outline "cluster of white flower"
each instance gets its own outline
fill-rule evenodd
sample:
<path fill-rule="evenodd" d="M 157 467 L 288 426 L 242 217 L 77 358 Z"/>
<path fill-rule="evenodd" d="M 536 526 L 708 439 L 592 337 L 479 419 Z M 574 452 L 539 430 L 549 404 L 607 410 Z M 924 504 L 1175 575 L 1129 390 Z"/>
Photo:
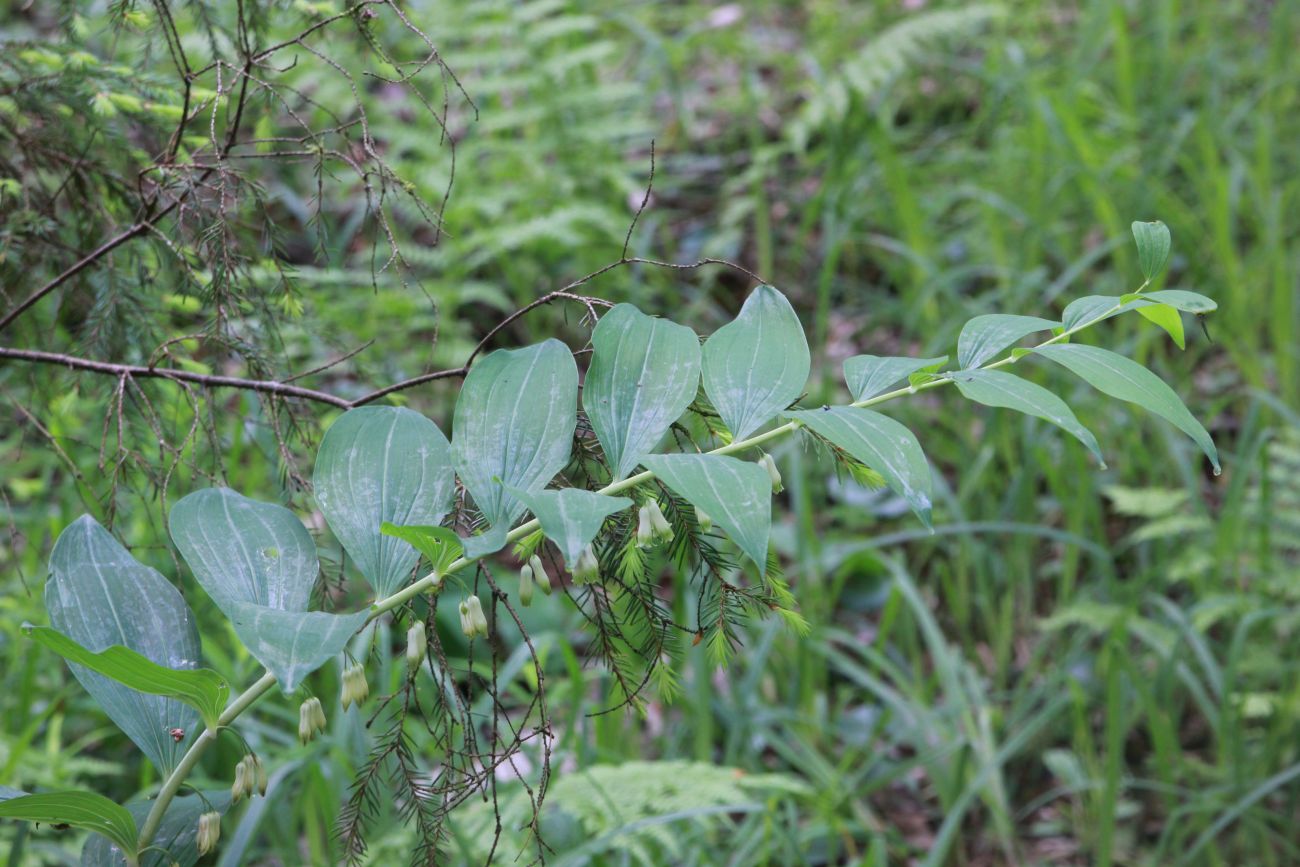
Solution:
<path fill-rule="evenodd" d="M 312 697 L 305 700 L 300 707 L 299 739 L 301 743 L 305 744 L 311 741 L 317 732 L 324 731 L 326 724 L 326 718 L 319 698 Z"/>
<path fill-rule="evenodd" d="M 471 595 L 461 602 L 459 608 L 461 627 L 466 636 L 472 638 L 477 635 L 485 637 L 489 634 L 488 624 L 477 595 Z"/>
<path fill-rule="evenodd" d="M 341 698 L 342 707 L 345 711 L 353 704 L 360 706 L 368 696 L 369 690 L 363 666 L 358 662 L 344 669 L 342 675 Z"/>

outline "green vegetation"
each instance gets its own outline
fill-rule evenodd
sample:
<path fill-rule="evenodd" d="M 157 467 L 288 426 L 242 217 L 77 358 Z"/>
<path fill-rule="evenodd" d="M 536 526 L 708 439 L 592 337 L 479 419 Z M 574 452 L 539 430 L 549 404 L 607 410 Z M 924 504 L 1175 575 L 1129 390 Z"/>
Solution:
<path fill-rule="evenodd" d="M 620 259 L 733 260 L 787 293 L 813 350 L 805 407 L 847 403 L 842 362 L 859 353 L 938 360 L 971 317 L 998 312 L 1058 318 L 1081 295 L 1121 296 L 1155 274 L 1150 290 L 1199 292 L 1219 302 L 1214 314 L 1118 316 L 1074 338 L 1135 358 L 1171 384 L 1217 441 L 1222 476 L 1173 424 L 1092 391 L 1056 365 L 1017 363 L 1014 371 L 1060 394 L 1095 435 L 1108 467 L 1052 423 L 960 402 L 957 389 L 927 389 L 887 411 L 917 433 L 935 474 L 932 535 L 874 474 L 788 439 L 768 444 L 784 477 L 771 538 L 799 617 L 744 620 L 727 640 L 668 640 L 639 713 L 611 712 L 627 691 L 573 605 L 541 595 L 521 615 L 543 667 L 534 666 L 515 626 L 501 625 L 500 652 L 472 659 L 516 710 L 546 684 L 554 777 L 538 825 L 558 864 L 1290 864 L 1300 860 L 1300 693 L 1296 574 L 1300 566 L 1300 151 L 1299 9 L 1293 3 L 895 3 L 609 4 L 470 2 L 368 4 L 333 24 L 329 2 L 267 6 L 240 37 L 233 4 L 113 5 L 108 9 L 25 8 L 0 14 L 0 729 L 0 792 L 93 790 L 124 806 L 111 821 L 143 823 L 160 775 L 101 712 L 52 648 L 24 635 L 23 623 L 48 623 L 42 591 L 55 537 L 85 512 L 111 528 L 139 559 L 196 598 L 199 584 L 171 544 L 164 518 L 183 496 L 216 482 L 306 515 L 325 562 L 311 609 L 348 612 L 368 596 L 307 490 L 321 437 L 347 403 L 433 370 L 456 371 L 473 352 L 560 338 L 576 349 L 591 336 L 583 303 L 562 297 L 488 332 L 518 309 Z M 358 804 L 353 787 L 386 723 L 337 707 L 338 665 L 311 677 L 329 720 L 323 737 L 297 743 L 298 702 L 271 696 L 241 718 L 240 735 L 269 762 L 269 796 L 230 807 L 221 797 L 245 749 L 235 736 L 215 740 L 189 782 L 225 814 L 217 863 L 340 863 L 351 844 L 339 823 L 364 816 L 370 864 L 406 861 L 421 827 L 400 799 Z M 628 262 L 572 290 L 714 332 L 734 316 L 755 281 L 723 264 L 681 270 Z M 497 767 L 495 798 L 466 802 L 443 841 L 455 862 L 488 858 L 498 809 L 504 821 L 495 862 L 530 848 L 532 761 Z M 247 688 L 262 671 L 213 604 L 197 597 L 204 679 L 166 685 L 178 694 Z M 239 125 L 230 111 L 238 66 L 203 72 L 182 95 L 170 36 L 199 71 L 209 57 L 272 48 L 319 23 L 316 35 L 270 56 Z M 6 821 L 0 831 L 15 864 L 68 864 L 87 835 Z M 372 696 L 402 689 L 406 626 L 379 621 L 367 665 Z M 419 409 L 449 431 L 459 376 L 449 375 L 379 399 Z M 213 386 L 211 375 L 281 381 L 345 357 L 292 385 L 338 396 L 336 404 Z M 31 352 L 185 371 L 197 380 L 67 369 Z M 1165 270 L 1128 224 L 1161 218 L 1174 240 Z M 114 251 L 9 316 L 81 256 L 134 229 Z M 672 619 L 698 622 L 694 594 L 665 592 Z M 955 380 L 970 400 L 994 404 L 995 379 Z M 649 554 L 668 591 L 687 587 L 670 558 Z M 427 764 L 434 738 L 415 737 L 392 748 Z M 209 171 L 216 153 L 249 155 L 230 171 Z M 460 634 L 451 604 L 436 614 L 451 642 Z M 476 693 L 467 712 L 491 718 L 496 706 Z M 207 107 L 173 140 L 187 105 Z M 203 808 L 188 794 L 176 802 L 195 821 Z"/>

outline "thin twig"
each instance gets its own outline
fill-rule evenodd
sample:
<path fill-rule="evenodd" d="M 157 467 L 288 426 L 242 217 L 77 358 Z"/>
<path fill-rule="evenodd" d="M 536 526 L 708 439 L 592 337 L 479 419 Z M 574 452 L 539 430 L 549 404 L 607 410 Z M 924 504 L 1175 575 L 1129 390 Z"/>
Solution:
<path fill-rule="evenodd" d="M 152 378 L 195 383 L 208 387 L 227 387 L 299 398 L 332 405 L 346 409 L 354 405 L 350 401 L 328 393 L 276 381 L 248 379 L 165 368 L 118 364 L 77 357 L 68 354 L 0 347 L 0 357 L 37 363 L 56 365 L 120 377 L 141 378 Z"/>

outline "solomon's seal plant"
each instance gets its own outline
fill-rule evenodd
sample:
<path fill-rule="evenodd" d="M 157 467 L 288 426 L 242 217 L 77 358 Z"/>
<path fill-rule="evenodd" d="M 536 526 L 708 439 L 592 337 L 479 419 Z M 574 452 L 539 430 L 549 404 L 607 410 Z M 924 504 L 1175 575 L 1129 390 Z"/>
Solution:
<path fill-rule="evenodd" d="M 527 605 L 558 588 L 565 596 L 545 603 L 579 606 L 593 630 L 593 645 L 627 704 L 636 703 L 656 668 L 672 664 L 679 636 L 703 642 L 723 662 L 734 647 L 740 617 L 776 614 L 798 629 L 804 623 L 769 546 L 772 499 L 783 483 L 774 458 L 760 447 L 789 437 L 826 448 L 855 478 L 880 480 L 930 526 L 933 481 L 921 444 L 912 431 L 879 410 L 888 402 L 951 385 L 969 401 L 1037 416 L 1065 430 L 1101 461 L 1101 446 L 1059 396 L 1019 374 L 1024 366 L 1048 361 L 1113 397 L 1138 404 L 1182 429 L 1219 470 L 1216 446 L 1169 386 L 1143 366 L 1109 350 L 1072 341 L 1083 330 L 1133 310 L 1181 339 L 1180 313 L 1213 311 L 1214 302 L 1185 290 L 1146 291 L 1169 255 L 1169 234 L 1161 223 L 1135 223 L 1134 229 L 1144 281 L 1133 294 L 1077 298 L 1058 320 L 1011 314 L 980 315 L 964 325 L 950 359 L 858 355 L 844 362 L 847 403 L 801 407 L 811 357 L 800 323 L 785 295 L 769 285 L 756 287 L 736 318 L 702 342 L 690 329 L 620 303 L 595 323 L 581 401 L 575 349 L 556 340 L 484 354 L 469 369 L 454 409 L 450 440 L 434 422 L 408 409 L 383 405 L 350 409 L 336 418 L 321 442 L 313 478 L 315 501 L 329 528 L 373 589 L 373 603 L 353 612 L 308 610 L 320 569 L 316 543 L 298 515 L 279 504 L 254 501 L 226 487 L 193 491 L 170 508 L 170 536 L 197 583 L 265 672 L 237 690 L 202 665 L 191 604 L 162 575 L 134 560 L 112 535 L 88 516 L 77 520 L 57 539 L 45 595 L 51 627 L 30 627 L 29 636 L 67 658 L 76 677 L 155 766 L 162 781 L 136 813 L 91 791 L 22 795 L 0 801 L 0 816 L 87 828 L 99 835 L 86 849 L 137 864 L 163 857 L 186 865 L 218 846 L 222 811 L 243 797 L 268 791 L 262 759 L 250 753 L 235 767 L 230 792 L 181 794 L 201 756 L 263 701 L 299 701 L 299 740 L 306 744 L 328 729 L 325 710 L 306 684 L 319 668 L 342 659 L 342 707 L 368 699 L 367 671 L 351 659 L 353 640 L 371 642 L 371 660 L 405 655 L 404 687 L 375 701 L 390 724 L 373 761 L 396 763 L 395 782 L 433 862 L 447 814 L 469 796 L 492 785 L 496 769 L 525 749 L 541 760 L 541 784 L 530 792 L 535 815 L 544 795 L 550 756 L 542 686 L 488 737 L 501 745 L 487 751 L 463 697 L 492 687 L 466 673 L 476 648 L 494 655 L 514 623 L 537 670 L 542 666 L 510 599 Z M 682 565 L 700 597 L 698 621 L 690 626 L 675 622 L 650 571 L 662 554 Z M 379 773 L 358 780 L 340 822 L 354 858 Z M 432 764 L 417 766 L 402 728 L 413 715 L 435 738 Z M 519 564 L 517 597 L 498 584 L 491 564 L 499 556 Z M 375 637 L 381 620 L 405 629 L 405 645 L 382 646 Z M 455 604 L 463 637 L 437 627 L 437 610 Z M 198 845 L 168 849 L 183 824 Z"/>

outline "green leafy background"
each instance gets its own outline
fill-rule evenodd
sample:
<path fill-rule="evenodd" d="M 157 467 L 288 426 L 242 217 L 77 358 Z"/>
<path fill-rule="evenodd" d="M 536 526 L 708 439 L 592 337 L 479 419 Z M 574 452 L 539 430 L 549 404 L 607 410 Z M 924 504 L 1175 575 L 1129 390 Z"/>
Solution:
<path fill-rule="evenodd" d="M 346 393 L 458 363 L 506 312 L 618 257 L 656 145 L 655 192 L 628 252 L 680 261 L 713 255 L 737 259 L 789 294 L 813 350 L 806 406 L 847 401 L 839 369 L 853 355 L 933 357 L 954 351 L 962 325 L 977 314 L 1010 313 L 1070 322 L 1067 303 L 1094 294 L 1106 310 L 1145 279 L 1128 223 L 1159 218 L 1171 228 L 1172 254 L 1151 289 L 1202 293 L 1220 304 L 1211 317 L 1182 316 L 1186 351 L 1140 315 L 1116 317 L 1088 337 L 1157 371 L 1217 438 L 1224 475 L 1215 479 L 1196 444 L 1144 408 L 1103 398 L 1060 366 L 1027 356 L 1010 371 L 1061 396 L 1100 442 L 1110 469 L 1053 425 L 937 390 L 887 409 L 920 438 L 935 472 L 933 536 L 891 490 L 841 478 L 823 450 L 774 446 L 786 482 L 771 539 L 813 632 L 801 638 L 771 620 L 750 628 L 725 674 L 702 647 L 679 647 L 681 697 L 641 719 L 596 716 L 614 690 L 599 666 L 582 664 L 581 618 L 554 599 L 527 610 L 527 625 L 550 646 L 548 679 L 574 679 L 553 721 L 564 761 L 553 803 L 580 830 L 554 838 L 598 864 L 693 855 L 702 863 L 1294 863 L 1300 703 L 1295 573 L 1300 559 L 1300 359 L 1296 354 L 1300 132 L 1299 12 L 1294 3 L 904 3 L 598 4 L 539 1 L 411 4 L 482 109 L 476 125 L 462 117 L 456 184 L 439 244 L 405 245 L 420 286 L 373 274 L 359 187 L 328 186 L 319 218 L 310 166 L 276 162 L 262 178 L 285 236 L 277 252 L 301 289 L 288 294 L 274 261 L 257 263 L 250 292 L 282 322 L 270 375 L 307 371 L 373 339 L 371 348 L 313 382 Z M 246 685 L 261 667 L 223 638 L 226 625 L 171 550 L 158 490 L 127 462 L 116 497 L 100 446 L 117 381 L 0 361 L 0 404 L 0 786 L 24 790 L 94 789 L 126 804 L 158 777 L 55 657 L 20 634 L 23 621 L 44 622 L 43 578 L 54 537 L 83 512 L 110 526 L 138 558 L 183 588 L 205 636 L 203 665 Z M 331 708 L 328 740 L 295 747 L 296 707 L 277 699 L 259 707 L 244 736 L 287 768 L 273 821 L 256 810 L 226 817 L 227 863 L 337 862 L 332 820 L 366 748 L 362 723 Z M 145 362 L 160 339 L 201 329 L 213 299 L 169 270 L 165 254 L 123 254 L 2 336 L 9 343 Z M 307 517 L 341 610 L 357 610 L 371 595 L 295 481 L 336 412 L 318 407 L 287 457 L 276 446 L 273 416 L 252 396 L 223 391 L 216 422 L 222 462 L 203 465 L 237 490 Z M 75 150 L 106 161 L 130 158 L 129 111 L 107 120 L 86 108 L 102 90 L 173 99 L 163 41 L 143 32 L 113 36 L 98 13 L 85 11 L 91 36 L 74 47 L 127 65 L 127 74 L 94 72 L 69 92 L 10 88 L 51 72 L 3 47 L 3 89 L 22 113 L 67 111 Z M 86 207 L 65 231 L 0 184 L 0 281 L 6 306 L 103 238 L 130 210 Z M 635 266 L 606 274 L 590 291 L 711 333 L 736 315 L 752 283 L 717 267 L 684 273 Z M 370 107 L 374 134 L 423 194 L 440 196 L 450 159 L 434 128 L 381 101 Z M 654 785 L 672 785 L 676 815 L 619 814 L 586 784 L 647 756 L 664 759 Z M 5 823 L 0 834 L 26 864 L 63 864 L 81 850 L 81 835 Z M 556 305 L 513 325 L 495 346 L 512 347 L 554 336 L 582 346 L 581 309 Z M 0 39 L 44 38 L 58 30 L 52 6 L 0 11 Z M 452 383 L 437 382 L 398 397 L 451 433 Z M 350 91 L 302 56 L 297 73 L 322 105 L 345 105 Z M 224 786 L 241 751 L 233 738 L 211 751 L 193 782 Z M 147 393 L 180 430 L 192 420 L 181 393 L 163 383 Z M 144 415 L 127 413 L 124 437 L 164 463 Z M 330 55 L 361 69 L 363 40 L 343 32 L 324 43 Z M 391 817 L 376 830 L 376 852 L 406 852 L 407 833 Z M 727 791 L 716 773 L 780 779 L 785 787 Z M 211 481 L 182 467 L 169 481 L 168 504 Z M 295 34 L 308 13 L 276 7 L 271 33 Z M 0 176 L 56 190 L 64 174 L 34 179 L 0 160 Z M 374 667 L 372 691 L 398 687 L 402 665 Z M 673 834 L 604 835 L 649 817 Z M 479 852 L 478 816 L 468 816 L 457 852 Z M 0 101 L 0 142 L 15 134 L 14 111 Z M 233 356 L 195 352 L 192 363 L 219 370 Z M 319 696 L 338 695 L 330 666 L 312 684 Z M 115 201 L 113 190 L 87 189 L 70 202 Z"/>

